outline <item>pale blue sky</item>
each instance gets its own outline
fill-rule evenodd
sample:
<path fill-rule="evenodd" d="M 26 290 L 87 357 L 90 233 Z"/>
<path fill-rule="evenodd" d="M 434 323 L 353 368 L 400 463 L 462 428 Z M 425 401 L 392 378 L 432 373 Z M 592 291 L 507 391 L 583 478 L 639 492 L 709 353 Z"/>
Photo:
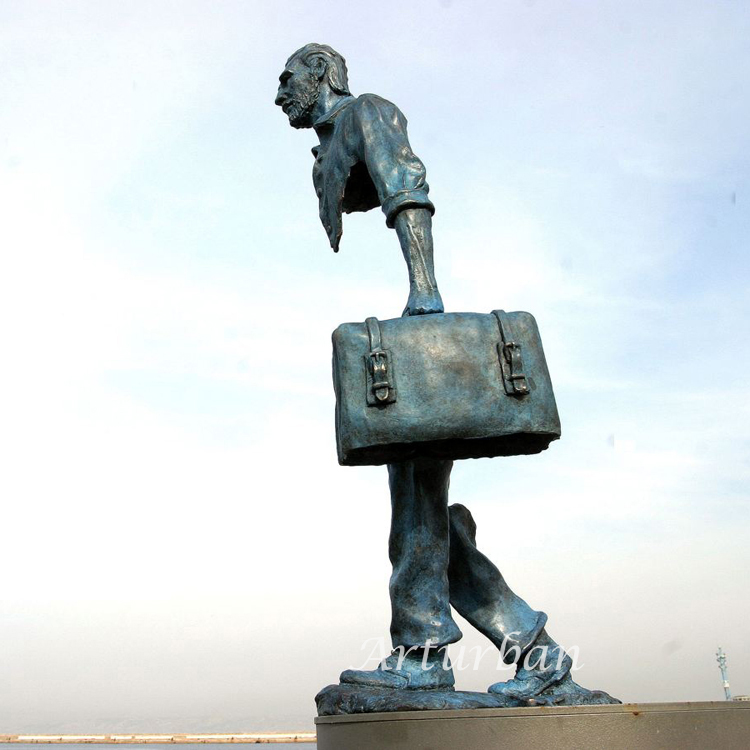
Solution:
<path fill-rule="evenodd" d="M 499 307 L 532 311 L 539 322 L 560 407 L 564 438 L 539 457 L 461 462 L 453 472 L 453 499 L 470 506 L 479 524 L 478 542 L 532 606 L 549 612 L 551 634 L 581 651 L 580 681 L 632 701 L 721 699 L 715 649 L 728 651 L 733 689 L 750 693 L 750 655 L 747 650 L 750 502 L 749 273 L 750 199 L 749 6 L 741 2 L 473 2 L 418 0 L 409 4 L 202 2 L 5 2 L 0 7 L 0 263 L 3 543 L 0 547 L 0 730 L 293 728 L 309 723 L 314 693 L 363 656 L 360 645 L 388 632 L 387 487 L 384 468 L 342 469 L 335 463 L 329 334 L 341 322 L 399 315 L 407 296 L 406 272 L 395 237 L 378 211 L 346 217 L 341 254 L 332 254 L 319 221 L 310 175 L 314 132 L 292 130 L 272 100 L 286 56 L 309 40 L 331 44 L 347 56 L 353 92 L 375 92 L 398 103 L 409 119 L 412 146 L 426 163 L 434 202 L 437 275 L 448 310 L 487 311 Z M 489 665 L 479 673 L 459 673 L 459 687 L 482 690 L 496 678 Z M 469 646 L 483 642 L 465 627 Z"/>

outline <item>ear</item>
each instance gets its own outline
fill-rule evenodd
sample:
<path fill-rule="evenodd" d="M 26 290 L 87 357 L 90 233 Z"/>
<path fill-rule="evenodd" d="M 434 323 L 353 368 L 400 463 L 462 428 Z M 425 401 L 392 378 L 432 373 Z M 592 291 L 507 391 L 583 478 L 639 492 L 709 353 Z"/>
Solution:
<path fill-rule="evenodd" d="M 326 73 L 327 68 L 327 64 L 322 56 L 314 56 L 309 62 L 310 71 L 318 80 L 322 80 Z"/>

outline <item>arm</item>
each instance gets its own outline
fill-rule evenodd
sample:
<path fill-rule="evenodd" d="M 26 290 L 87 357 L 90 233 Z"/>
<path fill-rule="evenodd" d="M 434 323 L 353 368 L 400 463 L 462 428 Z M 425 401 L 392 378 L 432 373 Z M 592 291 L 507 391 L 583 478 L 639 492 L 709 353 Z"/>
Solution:
<path fill-rule="evenodd" d="M 395 226 L 403 254 L 406 261 L 409 274 L 410 294 L 403 315 L 414 315 L 444 312 L 442 300 L 437 285 L 434 272 L 432 227 L 432 219 L 430 211 L 424 208 L 405 208 L 395 215 Z"/>
<path fill-rule="evenodd" d="M 434 273 L 432 227 L 433 204 L 428 197 L 429 188 L 426 181 L 426 170 L 423 163 L 413 152 L 408 141 L 405 118 L 395 105 L 376 97 L 368 98 L 363 101 L 358 114 L 365 163 L 376 190 L 389 227 L 395 227 L 409 272 L 410 294 L 404 315 L 413 315 L 444 312 Z"/>

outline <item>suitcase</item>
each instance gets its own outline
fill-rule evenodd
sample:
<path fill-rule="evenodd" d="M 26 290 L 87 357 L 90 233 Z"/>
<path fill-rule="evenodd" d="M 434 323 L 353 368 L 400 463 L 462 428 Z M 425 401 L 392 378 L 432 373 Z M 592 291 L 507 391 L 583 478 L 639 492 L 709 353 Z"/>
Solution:
<path fill-rule="evenodd" d="M 490 314 L 464 313 L 431 314 L 380 321 L 370 317 L 363 323 L 344 323 L 333 334 L 333 375 L 336 398 L 336 438 L 340 465 L 378 465 L 423 457 L 456 459 L 533 454 L 546 450 L 550 442 L 560 437 L 560 422 L 536 321 L 530 313 L 496 311 Z"/>

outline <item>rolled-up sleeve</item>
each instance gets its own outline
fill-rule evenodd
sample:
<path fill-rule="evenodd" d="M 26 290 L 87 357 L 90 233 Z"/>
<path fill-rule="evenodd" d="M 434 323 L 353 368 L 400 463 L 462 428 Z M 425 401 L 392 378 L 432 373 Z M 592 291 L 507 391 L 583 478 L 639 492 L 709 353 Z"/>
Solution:
<path fill-rule="evenodd" d="M 413 153 L 408 140 L 406 119 L 397 107 L 391 103 L 374 96 L 362 96 L 358 106 L 357 116 L 362 138 L 362 148 L 366 165 L 386 217 L 386 225 L 393 228 L 397 213 L 407 208 L 425 208 L 434 214 L 435 208 L 428 196 L 429 187 L 426 181 L 426 169 L 421 160 Z"/>

